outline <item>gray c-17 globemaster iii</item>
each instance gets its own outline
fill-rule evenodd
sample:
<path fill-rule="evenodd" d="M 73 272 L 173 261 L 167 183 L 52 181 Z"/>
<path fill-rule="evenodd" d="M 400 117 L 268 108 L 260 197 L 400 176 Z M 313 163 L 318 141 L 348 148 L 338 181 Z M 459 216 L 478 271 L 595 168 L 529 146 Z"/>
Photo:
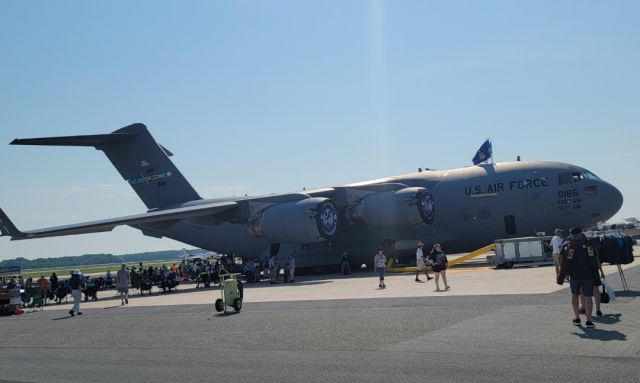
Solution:
<path fill-rule="evenodd" d="M 612 217 L 622 205 L 623 197 L 616 188 L 585 169 L 571 164 L 542 161 L 522 161 L 484 164 L 442 171 L 429 170 L 321 189 L 264 196 L 202 199 L 171 161 L 171 153 L 156 142 L 143 124 L 137 123 L 107 134 L 25 139 L 15 139 L 11 145 L 34 145 L 87 146 L 102 150 L 148 208 L 147 213 L 29 231 L 19 231 L 0 209 L 0 230 L 2 235 L 18 240 L 109 231 L 120 225 L 128 225 L 151 237 L 166 237 L 205 249 L 244 257 L 295 256 L 297 267 L 336 265 L 342 252 L 347 251 L 352 264 L 370 263 L 376 247 L 383 246 L 388 254 L 400 256 L 413 254 L 418 239 L 428 246 L 438 241 L 448 253 L 467 251 L 492 243 L 495 239 L 528 236 L 541 232 L 551 233 L 554 228 L 578 225 L 587 228 Z"/>

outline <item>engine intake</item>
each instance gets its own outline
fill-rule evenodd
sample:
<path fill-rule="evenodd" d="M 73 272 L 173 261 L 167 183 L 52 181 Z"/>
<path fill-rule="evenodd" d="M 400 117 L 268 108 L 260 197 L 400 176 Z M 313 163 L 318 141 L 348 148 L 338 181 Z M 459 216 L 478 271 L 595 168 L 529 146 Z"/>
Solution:
<path fill-rule="evenodd" d="M 368 226 L 386 228 L 409 227 L 432 222 L 435 216 L 435 208 L 433 198 L 427 189 L 419 187 L 411 187 L 395 191 L 381 192 L 370 195 L 361 200 L 358 204 L 347 209 L 347 219 L 352 222 L 357 222 L 362 223 Z"/>
<path fill-rule="evenodd" d="M 272 206 L 263 211 L 249 226 L 249 232 L 257 236 L 264 237 L 275 243 L 286 243 L 305 244 L 324 241 L 332 238 L 337 230 L 337 210 L 335 205 L 329 198 L 309 198 L 298 201 L 283 203 Z"/>

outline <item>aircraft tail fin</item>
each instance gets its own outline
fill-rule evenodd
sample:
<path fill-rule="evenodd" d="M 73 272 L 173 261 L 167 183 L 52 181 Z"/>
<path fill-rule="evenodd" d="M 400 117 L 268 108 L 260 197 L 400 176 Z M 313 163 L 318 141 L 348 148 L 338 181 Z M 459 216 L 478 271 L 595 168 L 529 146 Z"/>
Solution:
<path fill-rule="evenodd" d="M 110 134 L 24 139 L 16 139 L 10 143 L 16 145 L 90 146 L 103 151 L 121 175 L 131 186 L 149 209 L 196 200 L 201 198 L 169 158 L 173 154 L 156 142 L 144 124 L 136 123 L 117 130 Z"/>

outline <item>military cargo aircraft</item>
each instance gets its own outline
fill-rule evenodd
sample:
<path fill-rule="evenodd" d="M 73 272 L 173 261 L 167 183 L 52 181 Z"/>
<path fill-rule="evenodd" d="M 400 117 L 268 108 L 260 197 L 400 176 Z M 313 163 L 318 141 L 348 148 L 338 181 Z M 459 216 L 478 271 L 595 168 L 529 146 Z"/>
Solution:
<path fill-rule="evenodd" d="M 238 198 L 202 199 L 169 159 L 173 154 L 157 143 L 143 124 L 136 123 L 107 134 L 25 139 L 15 139 L 11 145 L 32 145 L 87 146 L 103 151 L 122 176 L 144 202 L 149 211 L 141 214 L 28 231 L 18 229 L 0 209 L 0 234 L 19 240 L 109 231 L 120 225 L 128 225 L 151 237 L 167 237 L 200 248 L 244 257 L 295 256 L 298 268 L 337 264 L 343 252 L 347 250 L 351 264 L 370 263 L 376 248 L 382 246 L 388 254 L 402 257 L 413 254 L 416 242 L 421 239 L 428 247 L 438 241 L 448 253 L 472 250 L 491 243 L 496 239 L 535 235 L 540 232 L 551 233 L 555 227 L 567 228 L 576 225 L 590 227 L 613 216 L 621 207 L 624 198 L 618 190 L 586 169 L 570 164 L 542 161 L 522 161 L 484 164 L 442 171 L 426 170 L 368 181 L 301 192 Z"/>

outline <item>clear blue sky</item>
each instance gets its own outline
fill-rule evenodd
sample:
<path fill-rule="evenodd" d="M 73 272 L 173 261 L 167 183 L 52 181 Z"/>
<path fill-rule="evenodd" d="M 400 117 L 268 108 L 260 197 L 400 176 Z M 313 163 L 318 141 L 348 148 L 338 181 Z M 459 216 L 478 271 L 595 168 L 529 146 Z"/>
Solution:
<path fill-rule="evenodd" d="M 640 182 L 637 168 L 640 137 L 640 3 L 636 1 L 243 1 L 115 1 L 4 2 L 0 3 L 0 205 L 22 230 L 144 212 L 144 206 L 102 153 L 90 148 L 34 147 L 8 146 L 12 138 L 105 133 L 137 121 L 147 124 L 155 138 L 175 154 L 173 160 L 203 197 L 280 192 L 345 183 L 413 171 L 418 167 L 444 169 L 469 165 L 478 146 L 488 137 L 492 139 L 496 161 L 523 159 L 557 160 L 583 166 L 617 186 L 626 198 L 618 218 L 640 215 Z M 115 254 L 184 247 L 178 242 L 143 237 L 138 231 L 125 227 L 109 233 L 15 242 L 0 238 L 0 259 L 22 256 L 27 258 L 109 252 Z"/>

